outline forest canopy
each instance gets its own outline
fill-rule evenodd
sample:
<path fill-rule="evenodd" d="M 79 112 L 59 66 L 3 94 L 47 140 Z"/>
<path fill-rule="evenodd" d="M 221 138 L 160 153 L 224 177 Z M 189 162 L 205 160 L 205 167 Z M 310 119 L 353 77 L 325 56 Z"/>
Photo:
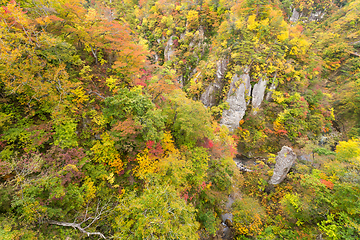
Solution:
<path fill-rule="evenodd" d="M 59 0 L 0 0 L 0 236 L 4 239 L 210 239 L 223 236 L 224 223 L 231 233 L 226 239 L 360 239 L 360 234 L 360 120 L 360 0 L 321 1 L 205 0 L 199 1 L 147 0 Z M 268 182 L 274 172 L 275 156 L 284 145 L 292 147 L 298 158 L 283 183 L 273 185 Z M 240 171 L 233 158 L 247 160 L 249 171 Z M 233 218 L 229 221 L 220 218 L 227 211 Z M 234 200 L 232 207 L 227 206 L 230 198 Z"/>

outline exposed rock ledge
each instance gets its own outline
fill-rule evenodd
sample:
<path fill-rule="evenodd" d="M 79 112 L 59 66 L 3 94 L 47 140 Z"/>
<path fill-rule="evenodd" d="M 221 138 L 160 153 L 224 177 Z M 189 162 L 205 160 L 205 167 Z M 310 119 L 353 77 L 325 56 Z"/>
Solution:
<path fill-rule="evenodd" d="M 248 105 L 250 101 L 251 87 L 250 82 L 250 78 L 249 73 L 245 72 L 246 73 L 239 76 L 236 74 L 234 75 L 231 83 L 229 93 L 228 91 L 227 101 L 230 107 L 228 110 L 224 110 L 223 113 L 222 118 L 220 123 L 228 127 L 231 132 L 238 127 L 240 121 L 244 116 Z"/>

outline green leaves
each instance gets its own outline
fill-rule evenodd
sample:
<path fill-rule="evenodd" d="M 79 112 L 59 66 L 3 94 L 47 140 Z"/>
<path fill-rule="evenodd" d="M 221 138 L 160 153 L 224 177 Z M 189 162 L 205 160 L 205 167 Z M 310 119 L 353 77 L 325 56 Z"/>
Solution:
<path fill-rule="evenodd" d="M 57 122 L 54 127 L 55 131 L 55 134 L 53 135 L 54 139 L 54 145 L 59 146 L 62 148 L 70 148 L 77 147 L 78 145 L 77 136 L 76 132 L 77 124 L 76 120 L 67 118 Z"/>
<path fill-rule="evenodd" d="M 139 197 L 134 193 L 130 193 L 121 199 L 119 207 L 116 208 L 115 220 L 116 224 L 114 227 L 115 233 L 115 237 L 130 239 L 198 239 L 197 231 L 200 225 L 195 220 L 195 209 L 180 198 L 174 188 L 165 184 L 154 183 L 146 187 L 143 193 Z"/>
<path fill-rule="evenodd" d="M 141 86 L 130 89 L 120 89 L 117 95 L 107 98 L 105 101 L 106 108 L 104 108 L 104 115 L 111 127 L 111 134 L 114 136 L 119 148 L 128 151 L 132 151 L 133 147 L 137 144 L 151 140 L 158 142 L 162 139 L 164 124 L 164 118 L 162 115 L 160 110 L 156 109 L 154 104 L 151 102 L 150 97 L 142 90 Z"/>
<path fill-rule="evenodd" d="M 183 145 L 194 146 L 198 140 L 203 138 L 209 136 L 211 127 L 211 116 L 207 109 L 203 105 L 202 103 L 188 99 L 185 95 L 181 90 L 176 90 L 168 95 L 168 99 L 165 103 L 163 112 L 167 117 L 166 123 L 172 131 L 175 141 L 179 145 Z"/>

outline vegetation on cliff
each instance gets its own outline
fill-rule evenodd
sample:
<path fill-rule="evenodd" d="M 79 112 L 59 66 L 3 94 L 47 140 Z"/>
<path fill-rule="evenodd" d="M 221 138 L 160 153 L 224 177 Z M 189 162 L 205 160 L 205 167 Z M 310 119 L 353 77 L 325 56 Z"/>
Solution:
<path fill-rule="evenodd" d="M 0 0 L 0 235 L 5 239 L 96 239 L 100 238 L 139 239 L 210 239 L 215 236 L 221 221 L 220 217 L 229 193 L 241 192 L 242 196 L 233 203 L 233 232 L 237 239 L 314 239 L 319 236 L 326 239 L 360 239 L 359 197 L 360 139 L 360 0 L 322 1 L 205 0 L 201 1 L 135 0 L 86 1 L 82 0 L 10 0 Z M 252 88 L 263 80 L 267 86 L 259 105 L 247 104 L 246 114 L 232 133 L 220 123 L 223 110 L 229 109 L 227 100 L 234 75 L 248 74 Z M 284 182 L 274 187 L 267 183 L 272 174 L 273 156 L 284 145 L 290 145 L 301 156 Z M 237 155 L 267 156 L 265 161 L 258 161 L 252 172 L 240 173 L 232 159 Z M 246 93 L 245 102 L 251 103 L 255 97 L 254 90 Z M 211 104 L 199 101 L 207 94 L 213 100 Z"/>

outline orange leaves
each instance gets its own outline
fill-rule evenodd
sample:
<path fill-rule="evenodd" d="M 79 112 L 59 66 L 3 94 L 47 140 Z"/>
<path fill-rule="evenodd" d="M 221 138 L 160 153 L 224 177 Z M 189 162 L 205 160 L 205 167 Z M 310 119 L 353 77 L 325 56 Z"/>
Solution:
<path fill-rule="evenodd" d="M 132 31 L 127 24 L 107 18 L 100 14 L 97 9 L 91 8 L 85 13 L 85 20 L 81 19 L 80 14 L 78 18 L 73 19 L 73 24 L 69 23 L 69 29 L 73 32 L 72 36 L 75 41 L 79 41 L 84 43 L 86 47 L 85 50 L 91 53 L 94 57 L 96 63 L 101 62 L 107 62 L 112 64 L 113 59 L 112 54 L 116 55 L 115 61 L 113 66 L 114 70 L 122 74 L 127 77 L 132 78 L 137 74 L 144 65 L 146 58 L 145 56 L 147 52 L 137 43 L 132 35 Z M 105 51 L 108 55 L 108 59 L 105 59 L 100 53 L 100 51 Z"/>
<path fill-rule="evenodd" d="M 334 183 L 333 182 L 322 179 L 320 179 L 320 182 L 325 185 L 328 189 L 333 189 L 334 185 Z"/>
<path fill-rule="evenodd" d="M 53 64 L 54 60 L 62 57 L 53 58 L 52 52 L 48 51 L 46 53 L 45 49 L 54 48 L 59 42 L 59 40 L 36 28 L 40 21 L 50 21 L 46 19 L 34 21 L 29 18 L 15 3 L 9 3 L 6 8 L 1 8 L 0 35 L 1 39 L 0 48 L 3 49 L 0 54 L 0 68 L 7 71 L 0 71 L 0 79 L 4 84 L 7 95 L 18 94 L 17 97 L 21 103 L 31 106 L 35 103 L 45 104 L 52 106 L 62 101 L 70 90 L 77 85 L 68 81 L 68 75 L 66 69 L 65 64 Z"/>
<path fill-rule="evenodd" d="M 126 136 L 137 134 L 137 130 L 142 128 L 140 127 L 142 126 L 138 126 L 131 116 L 125 119 L 127 120 L 121 121 L 119 121 L 118 124 L 113 127 L 112 130 L 119 132 L 119 135 L 122 137 L 128 137 Z"/>

